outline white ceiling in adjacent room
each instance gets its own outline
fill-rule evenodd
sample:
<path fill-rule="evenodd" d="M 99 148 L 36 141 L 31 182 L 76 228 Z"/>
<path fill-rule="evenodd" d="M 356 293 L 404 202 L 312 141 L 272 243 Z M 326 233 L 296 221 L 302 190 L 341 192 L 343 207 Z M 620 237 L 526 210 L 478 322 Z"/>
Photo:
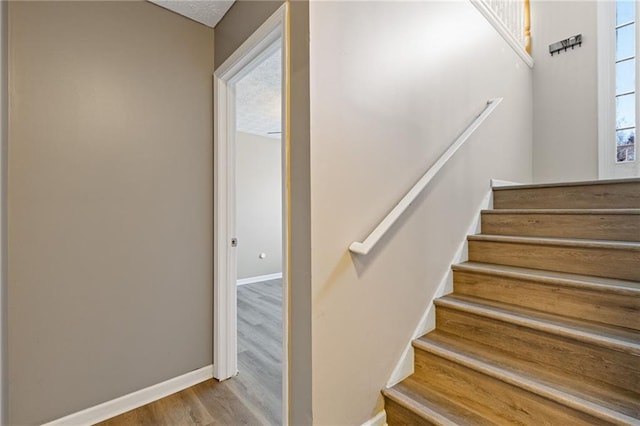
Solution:
<path fill-rule="evenodd" d="M 213 28 L 218 23 L 234 2 L 234 0 L 149 0 L 149 1 L 162 7 L 187 17 L 193 20 Z"/>
<path fill-rule="evenodd" d="M 281 135 L 281 86 L 282 82 L 281 61 L 281 49 L 278 48 L 245 76 L 236 85 L 236 126 L 238 131 L 279 139 Z"/>
<path fill-rule="evenodd" d="M 236 84 L 236 116 L 237 130 L 239 131 L 277 139 L 281 138 L 281 91 L 282 78 L 281 65 L 281 49 L 279 48 L 267 57 Z M 155 4 L 208 26 L 213 27 L 218 23 L 234 2 L 234 0 L 147 0 Z"/>

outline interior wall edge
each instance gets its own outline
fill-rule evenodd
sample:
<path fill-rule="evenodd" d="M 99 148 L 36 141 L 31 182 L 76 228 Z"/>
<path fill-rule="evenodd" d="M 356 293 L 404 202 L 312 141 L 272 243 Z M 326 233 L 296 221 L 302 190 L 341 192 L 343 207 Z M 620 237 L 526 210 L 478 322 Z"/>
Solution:
<path fill-rule="evenodd" d="M 6 358 L 7 332 L 7 208 L 7 160 L 8 122 L 8 2 L 3 0 L 0 4 L 0 425 L 7 423 L 7 393 L 8 383 L 6 374 L 7 368 Z"/>

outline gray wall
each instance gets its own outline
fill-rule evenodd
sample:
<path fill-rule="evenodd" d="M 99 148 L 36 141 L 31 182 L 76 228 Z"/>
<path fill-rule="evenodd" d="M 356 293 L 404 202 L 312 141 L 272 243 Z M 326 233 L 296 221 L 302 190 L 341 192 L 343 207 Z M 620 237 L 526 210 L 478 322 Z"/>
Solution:
<path fill-rule="evenodd" d="M 289 397 L 289 425 L 308 425 L 313 423 L 312 352 L 312 298 L 311 199 L 311 162 L 310 81 L 310 18 L 309 13 L 310 3 L 306 0 L 288 1 L 289 19 L 289 54 L 287 66 L 287 74 L 289 78 L 286 143 L 289 161 L 287 182 L 288 190 L 288 250 L 288 296 L 289 300 L 288 349 L 289 373 L 287 377 Z"/>
<path fill-rule="evenodd" d="M 212 364 L 212 103 L 213 30 L 147 2 L 12 2 L 9 6 L 10 44 L 9 225 L 9 423 L 36 425 Z"/>
<path fill-rule="evenodd" d="M 240 132 L 236 132 L 236 226 L 239 243 L 237 250 L 237 273 L 238 279 L 246 278 L 282 272 L 282 205 L 281 140 Z M 265 253 L 267 258 L 259 259 L 259 253 Z"/>
<path fill-rule="evenodd" d="M 489 187 L 490 178 L 524 182 L 531 182 L 532 72 L 469 2 L 312 2 L 310 6 L 311 112 L 311 158 L 312 275 L 313 421 L 318 425 L 361 424 L 382 409 L 381 392 L 449 266 Z M 504 97 L 504 101 L 469 140 L 373 251 L 365 257 L 349 254 L 348 245 L 363 239 L 493 97 Z"/>
<path fill-rule="evenodd" d="M 7 368 L 7 292 L 7 248 L 6 244 L 7 226 L 6 194 L 7 184 L 7 150 L 8 128 L 8 2 L 0 2 L 0 9 L 0 424 L 6 424 L 7 418 L 7 399 L 8 391 Z"/>
<path fill-rule="evenodd" d="M 587 180 L 598 179 L 597 69 L 597 6 L 595 1 L 546 1 L 536 0 L 531 3 L 532 21 L 532 52 L 535 62 L 533 73 L 534 100 L 533 129 L 534 140 L 533 175 L 536 182 Z M 548 45 L 579 33 L 583 35 L 583 46 L 552 57 L 548 51 Z"/>
<path fill-rule="evenodd" d="M 215 28 L 216 39 L 215 44 L 215 68 L 219 66 L 256 30 L 286 1 L 282 0 L 237 0 L 227 12 Z"/>

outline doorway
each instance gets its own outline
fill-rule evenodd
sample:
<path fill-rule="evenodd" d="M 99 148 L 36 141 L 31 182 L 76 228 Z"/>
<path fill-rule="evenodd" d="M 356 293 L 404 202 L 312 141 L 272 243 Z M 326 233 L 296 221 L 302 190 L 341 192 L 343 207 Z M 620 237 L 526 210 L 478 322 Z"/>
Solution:
<path fill-rule="evenodd" d="M 281 141 L 282 69 L 282 56 L 279 39 L 265 51 L 266 56 L 249 65 L 250 71 L 235 83 L 235 110 L 236 122 L 235 145 L 235 209 L 237 286 L 238 379 L 259 396 L 259 406 L 269 424 L 282 424 L 282 268 L 283 264 L 282 203 L 282 145 Z"/>
<path fill-rule="evenodd" d="M 287 166 L 285 97 L 286 87 L 286 63 L 285 4 L 252 35 L 214 72 L 214 158 L 215 164 L 214 189 L 214 274 L 213 363 L 214 377 L 219 380 L 235 380 L 242 386 L 252 389 L 268 423 L 286 424 L 288 394 L 287 389 L 288 302 L 287 261 L 287 207 L 286 186 Z"/>

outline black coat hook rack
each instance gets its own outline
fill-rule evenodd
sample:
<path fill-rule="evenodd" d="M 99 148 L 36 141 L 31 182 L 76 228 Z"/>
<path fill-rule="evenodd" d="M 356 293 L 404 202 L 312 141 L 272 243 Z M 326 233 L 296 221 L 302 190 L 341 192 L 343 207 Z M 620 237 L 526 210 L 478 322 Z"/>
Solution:
<path fill-rule="evenodd" d="M 563 50 L 566 52 L 568 48 L 574 49 L 576 45 L 580 47 L 582 43 L 582 34 L 577 35 L 573 36 L 558 42 L 549 45 L 549 51 L 552 57 L 556 53 L 560 54 Z"/>

